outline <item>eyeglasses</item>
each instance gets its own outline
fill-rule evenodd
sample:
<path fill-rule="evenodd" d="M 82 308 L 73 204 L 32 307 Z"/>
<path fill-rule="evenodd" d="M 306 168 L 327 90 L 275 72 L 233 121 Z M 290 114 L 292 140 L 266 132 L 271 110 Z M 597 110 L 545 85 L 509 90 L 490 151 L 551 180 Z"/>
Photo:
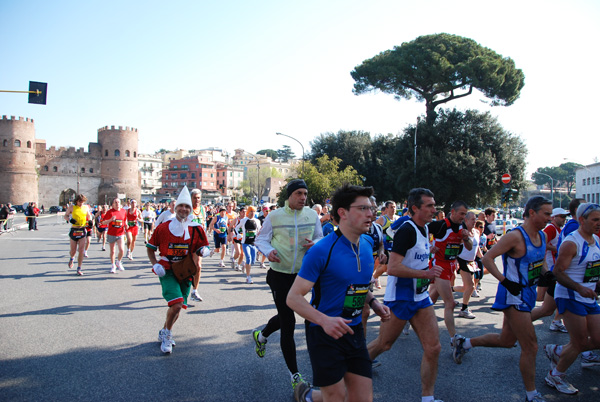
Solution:
<path fill-rule="evenodd" d="M 377 208 L 371 206 L 363 205 L 351 205 L 350 208 L 358 208 L 361 212 L 365 213 L 368 209 L 369 210 L 374 213 L 377 211 Z"/>

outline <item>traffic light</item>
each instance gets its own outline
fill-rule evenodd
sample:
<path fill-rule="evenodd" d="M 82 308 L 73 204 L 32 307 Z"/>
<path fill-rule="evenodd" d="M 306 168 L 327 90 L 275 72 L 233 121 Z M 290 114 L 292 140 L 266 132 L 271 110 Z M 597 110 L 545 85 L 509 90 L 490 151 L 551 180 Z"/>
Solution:
<path fill-rule="evenodd" d="M 501 193 L 501 203 L 504 204 L 508 201 L 509 188 L 505 187 L 503 187 Z"/>
<path fill-rule="evenodd" d="M 515 189 L 508 189 L 507 195 L 508 199 L 508 202 L 518 201 L 519 190 Z"/>

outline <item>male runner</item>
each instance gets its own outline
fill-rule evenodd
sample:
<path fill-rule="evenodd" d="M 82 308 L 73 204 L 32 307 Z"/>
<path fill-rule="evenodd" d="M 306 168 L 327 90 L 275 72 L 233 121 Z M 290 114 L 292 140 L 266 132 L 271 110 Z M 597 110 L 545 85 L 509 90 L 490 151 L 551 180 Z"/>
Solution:
<path fill-rule="evenodd" d="M 389 252 L 391 251 L 393 242 L 393 238 L 386 234 L 386 230 L 391 226 L 398 217 L 395 213 L 397 207 L 395 202 L 390 200 L 385 202 L 383 212 L 379 218 L 375 222 L 379 224 L 382 228 L 384 235 L 384 250 L 389 259 Z M 381 264 L 375 263 L 375 271 L 373 276 L 375 280 L 375 287 L 381 290 L 381 286 L 379 282 L 379 278 L 383 273 L 387 271 L 387 264 Z"/>
<path fill-rule="evenodd" d="M 468 307 L 469 302 L 472 295 L 475 291 L 474 285 L 474 275 L 479 269 L 476 262 L 477 257 L 481 258 L 482 256 L 479 246 L 479 242 L 480 236 L 479 231 L 475 228 L 476 218 L 474 212 L 470 211 L 465 215 L 464 225 L 469 235 L 469 238 L 473 246 L 470 251 L 464 246 L 457 258 L 458 268 L 462 281 L 462 286 L 454 286 L 454 292 L 463 292 L 463 302 L 462 307 L 458 314 L 459 317 L 470 319 L 476 318 Z"/>
<path fill-rule="evenodd" d="M 544 349 L 551 362 L 551 370 L 545 378 L 547 384 L 562 393 L 569 394 L 574 394 L 579 391 L 565 379 L 565 373 L 581 352 L 586 351 L 600 347 L 600 307 L 597 302 L 597 294 L 595 290 L 600 277 L 600 249 L 599 238 L 595 235 L 600 229 L 600 205 L 590 203 L 583 203 L 578 208 L 576 216 L 580 227 L 563 240 L 555 267 L 554 272 L 558 281 L 554 294 L 559 313 L 564 315 L 564 320 L 570 335 L 570 342 L 565 346 L 546 345 Z M 587 362 L 582 355 L 582 367 L 589 367 L 600 364 L 598 361 Z"/>
<path fill-rule="evenodd" d="M 462 201 L 457 201 L 452 204 L 450 215 L 442 220 L 431 222 L 428 226 L 428 230 L 432 234 L 434 239 L 433 246 L 435 253 L 431 263 L 433 265 L 441 266 L 443 271 L 439 278 L 436 278 L 430 295 L 434 303 L 440 295 L 444 302 L 444 321 L 450 337 L 450 344 L 452 345 L 456 336 L 454 316 L 455 301 L 453 295 L 451 281 L 454 279 L 455 273 L 458 268 L 457 256 L 459 255 L 462 246 L 468 250 L 472 250 L 473 246 L 473 238 L 469 238 L 469 232 L 464 228 L 463 223 L 468 210 L 467 204 Z"/>
<path fill-rule="evenodd" d="M 220 258 L 219 267 L 225 267 L 224 258 L 226 253 L 227 237 L 227 229 L 228 219 L 226 216 L 226 208 L 221 207 L 218 214 L 214 216 L 209 226 L 209 230 L 213 230 L 214 234 L 213 239 L 214 237 L 215 251 L 216 253 L 220 253 Z"/>
<path fill-rule="evenodd" d="M 126 233 L 127 241 L 127 257 L 129 260 L 133 260 L 133 252 L 139 231 L 139 222 L 143 222 L 142 221 L 141 211 L 137 207 L 137 200 L 130 200 L 130 206 L 127 210 L 127 229 Z"/>
<path fill-rule="evenodd" d="M 127 223 L 127 211 L 121 207 L 121 199 L 115 198 L 112 204 L 112 208 L 104 215 L 104 219 L 100 224 L 108 224 L 107 239 L 110 249 L 111 268 L 110 273 L 116 273 L 117 268 L 123 272 L 124 268 L 121 260 L 122 260 L 124 253 L 124 241 Z M 115 244 L 119 249 L 117 258 L 115 260 Z"/>
<path fill-rule="evenodd" d="M 490 249 L 497 243 L 496 226 L 495 222 L 497 215 L 497 210 L 493 208 L 486 208 L 484 212 L 485 218 L 484 234 L 487 238 L 487 243 L 485 248 Z"/>
<path fill-rule="evenodd" d="M 286 298 L 301 266 L 302 260 L 306 251 L 313 246 L 318 239 L 322 238 L 321 222 L 317 213 L 306 205 L 308 192 L 306 183 L 301 179 L 293 179 L 287 185 L 286 192 L 288 197 L 284 207 L 271 212 L 265 220 L 261 230 L 256 239 L 255 244 L 262 253 L 266 255 L 270 262 L 270 268 L 267 273 L 267 282 L 272 291 L 273 297 L 277 311 L 277 315 L 273 316 L 262 330 L 254 330 L 252 334 L 256 347 L 256 352 L 259 357 L 265 357 L 267 339 L 274 331 L 281 330 L 280 339 L 280 345 L 286 364 L 291 376 L 293 390 L 301 383 L 305 383 L 297 367 L 296 352 L 296 347 L 294 339 L 295 321 L 295 313 L 286 305 Z"/>
<path fill-rule="evenodd" d="M 521 348 L 520 369 L 526 391 L 527 401 L 544 402 L 542 395 L 535 388 L 535 369 L 538 346 L 536 335 L 531 318 L 531 311 L 535 305 L 537 282 L 545 270 L 545 236 L 542 230 L 550 220 L 552 210 L 551 201 L 539 196 L 534 196 L 527 201 L 524 211 L 524 223 L 502 237 L 494 247 L 486 253 L 482 260 L 485 267 L 499 282 L 495 302 L 491 308 L 505 313 L 501 334 L 492 333 L 474 338 L 457 337 L 454 342 L 453 355 L 455 362 L 461 364 L 463 355 L 472 347 L 481 346 L 512 348 L 517 340 Z M 494 260 L 497 256 L 502 256 L 504 270 L 501 274 Z"/>
<path fill-rule="evenodd" d="M 208 255 L 209 251 L 207 238 L 202 226 L 188 218 L 193 207 L 188 189 L 184 187 L 177 200 L 175 208 L 176 214 L 175 218 L 158 226 L 154 232 L 150 240 L 146 245 L 148 258 L 153 266 L 153 272 L 159 277 L 163 296 L 168 304 L 166 319 L 163 327 L 159 332 L 158 340 L 161 344 L 161 352 L 166 353 L 172 353 L 172 348 L 175 344 L 172 335 L 172 328 L 179 316 L 180 311 L 187 308 L 187 299 L 191 286 L 191 278 L 179 282 L 172 271 L 173 263 L 183 260 L 191 253 L 192 259 L 197 266 L 199 255 Z M 160 252 L 160 259 L 156 259 L 156 251 Z"/>
<path fill-rule="evenodd" d="M 400 227 L 395 235 L 388 265 L 388 280 L 384 300 L 385 305 L 389 307 L 392 313 L 389 321 L 381 323 L 379 336 L 367 346 L 372 360 L 383 352 L 389 350 L 402 331 L 407 321 L 411 324 L 423 347 L 423 355 L 420 368 L 422 402 L 435 402 L 434 391 L 438 367 L 438 359 L 441 348 L 437 321 L 428 290 L 429 283 L 443 272 L 443 268 L 437 265 L 429 266 L 430 247 L 427 223 L 431 222 L 436 211 L 433 192 L 424 188 L 414 188 L 409 192 L 407 204 L 411 218 Z"/>
<path fill-rule="evenodd" d="M 373 212 L 369 198 L 373 193 L 372 187 L 365 187 L 345 185 L 332 195 L 332 216 L 339 224 L 336 232 L 325 238 L 308 251 L 303 261 L 302 266 L 287 297 L 288 306 L 306 319 L 306 338 L 313 371 L 313 383 L 320 387 L 324 401 L 373 401 L 373 394 L 371 361 L 367 350 L 361 317 L 364 306 L 371 306 L 384 322 L 390 318 L 389 308 L 378 302 L 369 290 L 371 275 L 373 269 L 372 244 L 369 237 L 364 234 L 371 228 Z M 304 297 L 312 288 L 312 299 L 310 305 Z M 299 400 L 306 399 L 301 394 Z"/>
<path fill-rule="evenodd" d="M 200 189 L 193 189 L 190 194 L 191 194 L 192 205 L 191 216 L 192 221 L 200 225 L 204 230 L 206 215 L 205 210 L 201 202 L 201 197 L 202 197 Z M 190 297 L 194 301 L 200 302 L 204 299 L 199 295 L 198 290 L 199 282 L 201 277 L 202 263 L 202 259 L 203 258 L 199 257 L 197 266 L 198 270 L 196 274 L 193 278 L 193 286 Z"/>

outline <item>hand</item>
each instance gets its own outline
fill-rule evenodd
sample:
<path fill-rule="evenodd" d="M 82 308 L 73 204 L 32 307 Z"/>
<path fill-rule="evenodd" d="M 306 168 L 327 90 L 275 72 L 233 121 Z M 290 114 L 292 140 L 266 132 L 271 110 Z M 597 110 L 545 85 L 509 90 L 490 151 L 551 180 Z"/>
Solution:
<path fill-rule="evenodd" d="M 433 254 L 437 253 L 440 249 L 439 248 L 435 246 L 431 246 L 430 249 L 430 253 Z"/>
<path fill-rule="evenodd" d="M 157 263 L 155 264 L 154 264 L 152 269 L 155 274 L 159 277 L 163 277 L 166 273 L 165 269 L 164 268 L 161 264 Z"/>
<path fill-rule="evenodd" d="M 460 232 L 461 238 L 462 236 L 463 241 L 468 241 L 469 237 L 469 232 L 465 229 L 461 229 Z"/>
<path fill-rule="evenodd" d="M 591 298 L 595 300 L 597 297 L 597 296 L 596 292 L 592 289 L 582 286 L 581 285 L 578 291 L 577 289 L 577 291 L 582 297 Z"/>
<path fill-rule="evenodd" d="M 74 219 L 72 218 L 68 221 L 72 224 L 76 224 L 78 222 Z"/>
<path fill-rule="evenodd" d="M 388 259 L 387 255 L 384 253 L 380 253 L 378 257 L 380 265 L 381 264 L 386 264 Z"/>
<path fill-rule="evenodd" d="M 380 301 L 376 301 L 372 303 L 372 308 L 375 313 L 380 317 L 382 322 L 384 322 L 388 321 L 391 317 L 390 308 L 385 305 L 379 302 Z"/>
<path fill-rule="evenodd" d="M 340 317 L 327 317 L 327 320 L 323 323 L 322 327 L 326 334 L 330 336 L 335 339 L 339 339 L 346 333 L 354 334 L 353 330 L 347 325 L 352 320 L 347 320 Z"/>
<path fill-rule="evenodd" d="M 199 253 L 198 255 L 201 257 L 206 257 L 213 256 L 211 255 L 215 253 L 212 251 L 211 251 L 210 247 L 206 246 L 200 248 Z"/>
<path fill-rule="evenodd" d="M 279 259 L 281 258 L 277 257 L 277 250 L 274 250 L 270 252 L 268 256 L 267 256 L 270 262 L 274 262 L 278 263 L 282 261 Z"/>
<path fill-rule="evenodd" d="M 443 271 L 443 268 L 439 266 L 435 265 L 432 267 L 427 271 L 428 275 L 428 279 L 435 279 L 436 277 L 440 277 Z"/>
<path fill-rule="evenodd" d="M 521 292 L 524 286 L 519 283 L 513 281 L 509 281 L 506 277 L 501 283 L 512 295 L 517 296 L 521 293 Z"/>
<path fill-rule="evenodd" d="M 308 249 L 314 245 L 315 244 L 311 239 L 305 238 L 306 243 L 302 246 L 307 249 Z"/>
<path fill-rule="evenodd" d="M 556 277 L 552 271 L 546 271 L 543 275 L 544 279 L 548 282 L 555 282 L 557 281 Z"/>

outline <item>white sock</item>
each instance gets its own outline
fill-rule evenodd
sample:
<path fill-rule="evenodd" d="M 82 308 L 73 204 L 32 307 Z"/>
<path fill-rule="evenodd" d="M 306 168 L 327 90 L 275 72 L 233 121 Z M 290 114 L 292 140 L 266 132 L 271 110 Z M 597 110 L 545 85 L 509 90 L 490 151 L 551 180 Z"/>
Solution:
<path fill-rule="evenodd" d="M 554 368 L 551 373 L 554 376 L 559 376 L 564 374 L 563 372 L 559 372 L 556 368 Z"/>
<path fill-rule="evenodd" d="M 422 398 L 422 402 L 434 402 L 434 396 L 423 396 Z"/>
<path fill-rule="evenodd" d="M 263 336 L 262 332 L 259 332 L 258 338 L 259 342 L 264 342 L 268 339 L 267 338 Z"/>
<path fill-rule="evenodd" d="M 581 355 L 582 357 L 589 358 L 593 355 L 591 351 L 584 351 L 586 352 L 582 352 Z"/>
<path fill-rule="evenodd" d="M 537 393 L 537 390 L 535 389 L 532 391 L 526 391 L 527 400 L 530 401 L 534 398 Z"/>
<path fill-rule="evenodd" d="M 465 342 L 463 344 L 463 348 L 467 350 L 471 348 L 472 348 L 472 346 L 470 338 L 466 338 Z"/>

